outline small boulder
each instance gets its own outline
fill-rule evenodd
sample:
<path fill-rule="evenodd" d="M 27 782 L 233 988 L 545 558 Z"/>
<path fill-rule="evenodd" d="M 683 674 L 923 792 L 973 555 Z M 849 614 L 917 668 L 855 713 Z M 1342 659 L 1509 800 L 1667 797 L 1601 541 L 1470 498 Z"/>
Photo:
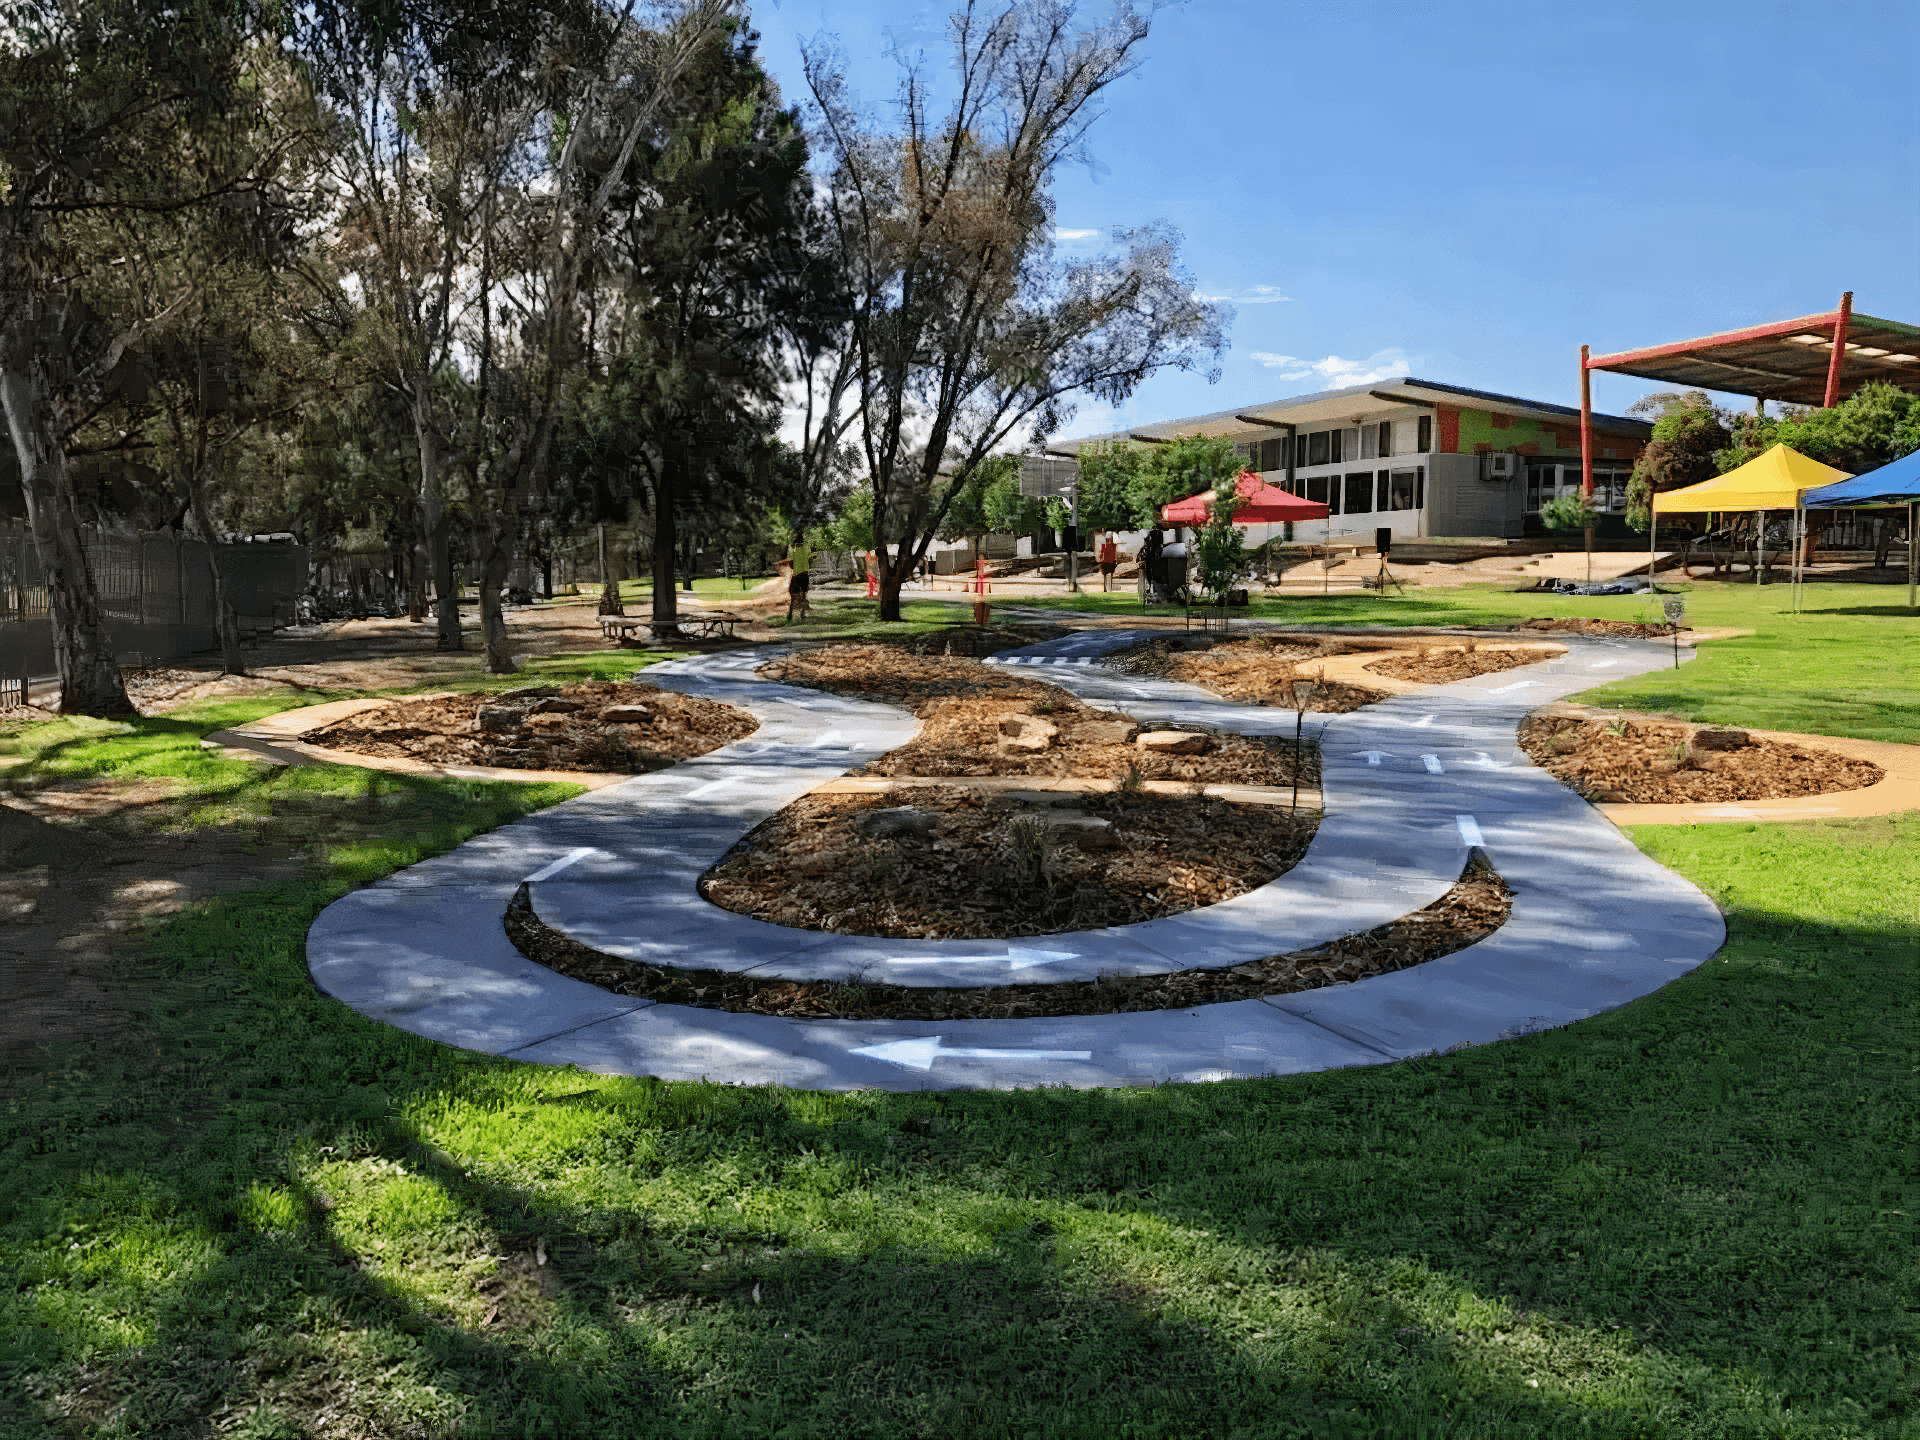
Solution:
<path fill-rule="evenodd" d="M 1125 836 L 1105 820 L 1092 819 L 1057 827 L 1062 839 L 1069 840 L 1084 852 L 1109 852 L 1124 849 L 1127 843 Z"/>
<path fill-rule="evenodd" d="M 610 705 L 601 709 L 597 717 L 603 724 L 640 724 L 649 723 L 654 717 L 650 707 L 642 704 Z"/>
<path fill-rule="evenodd" d="M 1009 715 L 999 721 L 1002 748 L 1011 752 L 1037 753 L 1049 749 L 1058 734 L 1058 727 L 1048 721 L 1029 716 Z"/>
<path fill-rule="evenodd" d="M 1079 724 L 1067 733 L 1069 741 L 1079 744 L 1102 745 L 1125 745 L 1131 743 L 1139 733 L 1139 725 L 1129 721 L 1096 721 Z"/>
<path fill-rule="evenodd" d="M 537 728 L 555 729 L 563 727 L 571 723 L 574 718 L 571 714 L 563 712 L 554 713 L 544 712 L 536 712 L 529 717 L 529 723 Z"/>
<path fill-rule="evenodd" d="M 533 701 L 557 695 L 557 688 L 552 686 L 529 686 L 498 692 L 494 697 L 496 701 L 503 703 L 518 703 L 524 705 Z"/>
<path fill-rule="evenodd" d="M 865 835 L 879 839 L 893 839 L 931 834 L 939 822 L 939 815 L 909 807 L 895 807 L 871 812 L 856 823 L 856 828 Z"/>
<path fill-rule="evenodd" d="M 1692 737 L 1692 744 L 1699 749 L 1722 751 L 1743 748 L 1752 743 L 1747 731 L 1733 729 L 1697 730 Z"/>
<path fill-rule="evenodd" d="M 566 714 L 580 710 L 583 706 L 582 701 L 555 696 L 542 699 L 531 707 L 531 714 Z"/>
<path fill-rule="evenodd" d="M 525 722 L 525 712 L 516 707 L 500 705 L 482 705 L 477 709 L 475 724 L 478 730 L 484 732 L 501 732 L 519 729 Z"/>
<path fill-rule="evenodd" d="M 1214 748 L 1214 741 L 1208 736 L 1197 732 L 1168 730 L 1143 733 L 1138 736 L 1135 742 L 1138 747 L 1150 753 L 1173 755 L 1196 755 L 1208 753 Z"/>

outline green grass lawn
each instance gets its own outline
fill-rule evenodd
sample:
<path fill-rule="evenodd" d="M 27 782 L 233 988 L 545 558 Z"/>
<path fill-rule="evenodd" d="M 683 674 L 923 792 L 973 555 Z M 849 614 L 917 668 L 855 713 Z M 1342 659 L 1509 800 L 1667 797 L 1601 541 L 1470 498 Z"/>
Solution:
<path fill-rule="evenodd" d="M 186 773 L 205 822 L 310 837 L 310 877 L 202 903 L 151 931 L 124 964 L 142 1005 L 138 1044 L 105 1057 L 70 1054 L 6 1077 L 0 1144 L 0 1436 L 355 1435 L 762 1437 L 1920 1437 L 1920 1293 L 1914 1052 L 1920 1012 L 1920 815 L 1808 825 L 1648 828 L 1634 838 L 1728 906 L 1732 939 L 1722 955 L 1656 994 L 1571 1029 L 1396 1065 L 1283 1079 L 1117 1091 L 828 1095 L 606 1077 L 494 1060 L 412 1038 L 318 995 L 304 969 L 303 938 L 314 914 L 346 889 L 571 792 L 556 786 L 457 784 L 331 767 L 269 771 L 200 752 L 197 734 L 262 706 L 239 702 L 101 731 L 12 734 L 16 759 L 58 773 Z"/>
<path fill-rule="evenodd" d="M 1803 614 L 1790 614 L 1789 586 L 1691 586 L 1684 595 L 1691 625 L 1752 630 L 1752 635 L 1703 643 L 1697 660 L 1571 697 L 1585 703 L 1670 713 L 1692 721 L 1920 744 L 1920 618 L 1906 609 L 1904 591 L 1888 586 L 1811 584 L 1804 588 Z M 1256 618 L 1318 624 L 1457 626 L 1502 625 L 1537 616 L 1659 621 L 1660 598 L 1516 594 L 1490 585 L 1410 590 L 1406 595 L 1302 596 L 1256 603 Z M 1017 604 L 1080 613 L 1139 614 L 1139 603 L 1132 597 L 1087 595 Z"/>

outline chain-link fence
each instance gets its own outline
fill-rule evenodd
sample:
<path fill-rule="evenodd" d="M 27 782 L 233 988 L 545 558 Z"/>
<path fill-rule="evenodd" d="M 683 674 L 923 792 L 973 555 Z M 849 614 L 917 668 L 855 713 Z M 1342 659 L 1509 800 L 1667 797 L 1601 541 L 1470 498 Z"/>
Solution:
<path fill-rule="evenodd" d="M 112 630 L 116 653 L 150 661 L 192 655 L 218 646 L 208 544 L 169 536 L 116 536 L 88 529 L 85 535 L 88 563 Z M 32 536 L 23 524 L 0 525 L 0 675 L 9 679 L 52 672 L 53 656 L 49 589 Z M 243 634 L 264 632 L 293 622 L 296 601 L 309 582 L 305 547 L 287 543 L 238 543 L 217 546 L 223 581 Z"/>

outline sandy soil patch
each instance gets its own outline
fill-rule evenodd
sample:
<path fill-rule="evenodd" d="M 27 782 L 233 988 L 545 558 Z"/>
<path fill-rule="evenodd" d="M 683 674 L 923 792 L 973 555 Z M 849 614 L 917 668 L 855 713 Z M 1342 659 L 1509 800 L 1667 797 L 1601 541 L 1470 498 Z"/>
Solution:
<path fill-rule="evenodd" d="M 1365 667 L 1368 671 L 1395 679 L 1430 684 L 1439 684 L 1539 663 L 1558 653 L 1550 650 L 1481 648 L 1477 641 L 1468 641 L 1460 646 L 1423 647 L 1419 655 L 1397 656 L 1371 663 Z"/>
<path fill-rule="evenodd" d="M 1609 721 L 1561 716 L 1533 716 L 1520 728 L 1520 746 L 1533 761 L 1588 798 L 1604 802 L 1654 804 L 1709 803 L 1791 798 L 1859 789 L 1879 783 L 1885 773 L 1870 761 L 1768 739 L 1739 730 L 1621 718 Z"/>
<path fill-rule="evenodd" d="M 1229 969 L 1193 969 L 1151 977 L 1105 977 L 1091 982 L 963 988 L 926 988 L 839 982 L 799 982 L 712 971 L 681 971 L 643 965 L 595 951 L 544 926 L 531 911 L 526 886 L 520 888 L 506 915 L 506 933 L 524 955 L 559 972 L 618 993 L 710 1008 L 795 1018 L 894 1019 L 1030 1018 L 1177 1009 L 1296 992 L 1355 981 L 1443 956 L 1482 940 L 1506 922 L 1513 898 L 1502 880 L 1476 857 L 1453 888 L 1435 903 L 1386 925 L 1306 951 L 1283 953 Z"/>
<path fill-rule="evenodd" d="M 912 938 L 1003 938 L 1123 925 L 1213 904 L 1263 885 L 1297 863 L 1317 827 L 1318 813 L 1212 799 L 1105 792 L 1063 797 L 980 794 L 960 787 L 920 787 L 905 806 L 901 796 L 808 795 L 756 827 L 702 879 L 701 894 L 712 903 L 771 923 L 832 933 Z"/>
<path fill-rule="evenodd" d="M 490 694 L 428 696 L 363 711 L 301 736 L 303 743 L 355 753 L 439 764 L 474 764 L 512 769 L 639 773 L 705 753 L 752 733 L 758 722 L 734 707 L 649 686 L 601 681 L 527 687 Z"/>

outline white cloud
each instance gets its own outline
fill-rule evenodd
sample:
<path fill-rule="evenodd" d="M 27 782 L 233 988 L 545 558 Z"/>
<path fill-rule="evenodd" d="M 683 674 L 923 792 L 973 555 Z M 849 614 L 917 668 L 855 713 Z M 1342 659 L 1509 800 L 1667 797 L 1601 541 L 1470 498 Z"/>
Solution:
<path fill-rule="evenodd" d="M 1333 354 L 1316 361 L 1268 352 L 1250 352 L 1250 357 L 1269 369 L 1278 371 L 1281 379 L 1298 380 L 1311 377 L 1323 382 L 1326 388 L 1338 388 L 1366 383 L 1411 372 L 1413 365 L 1403 351 L 1391 349 L 1378 352 L 1364 360 L 1350 360 Z"/>
<path fill-rule="evenodd" d="M 1055 228 L 1054 235 L 1055 240 L 1080 240 L 1094 237 L 1100 232 L 1096 229 L 1079 229 Z"/>
<path fill-rule="evenodd" d="M 1277 286 L 1267 285 L 1250 286 L 1240 294 L 1204 294 L 1196 292 L 1196 298 L 1208 302 L 1226 301 L 1236 304 L 1257 304 L 1290 302 L 1292 297 L 1281 292 Z"/>

